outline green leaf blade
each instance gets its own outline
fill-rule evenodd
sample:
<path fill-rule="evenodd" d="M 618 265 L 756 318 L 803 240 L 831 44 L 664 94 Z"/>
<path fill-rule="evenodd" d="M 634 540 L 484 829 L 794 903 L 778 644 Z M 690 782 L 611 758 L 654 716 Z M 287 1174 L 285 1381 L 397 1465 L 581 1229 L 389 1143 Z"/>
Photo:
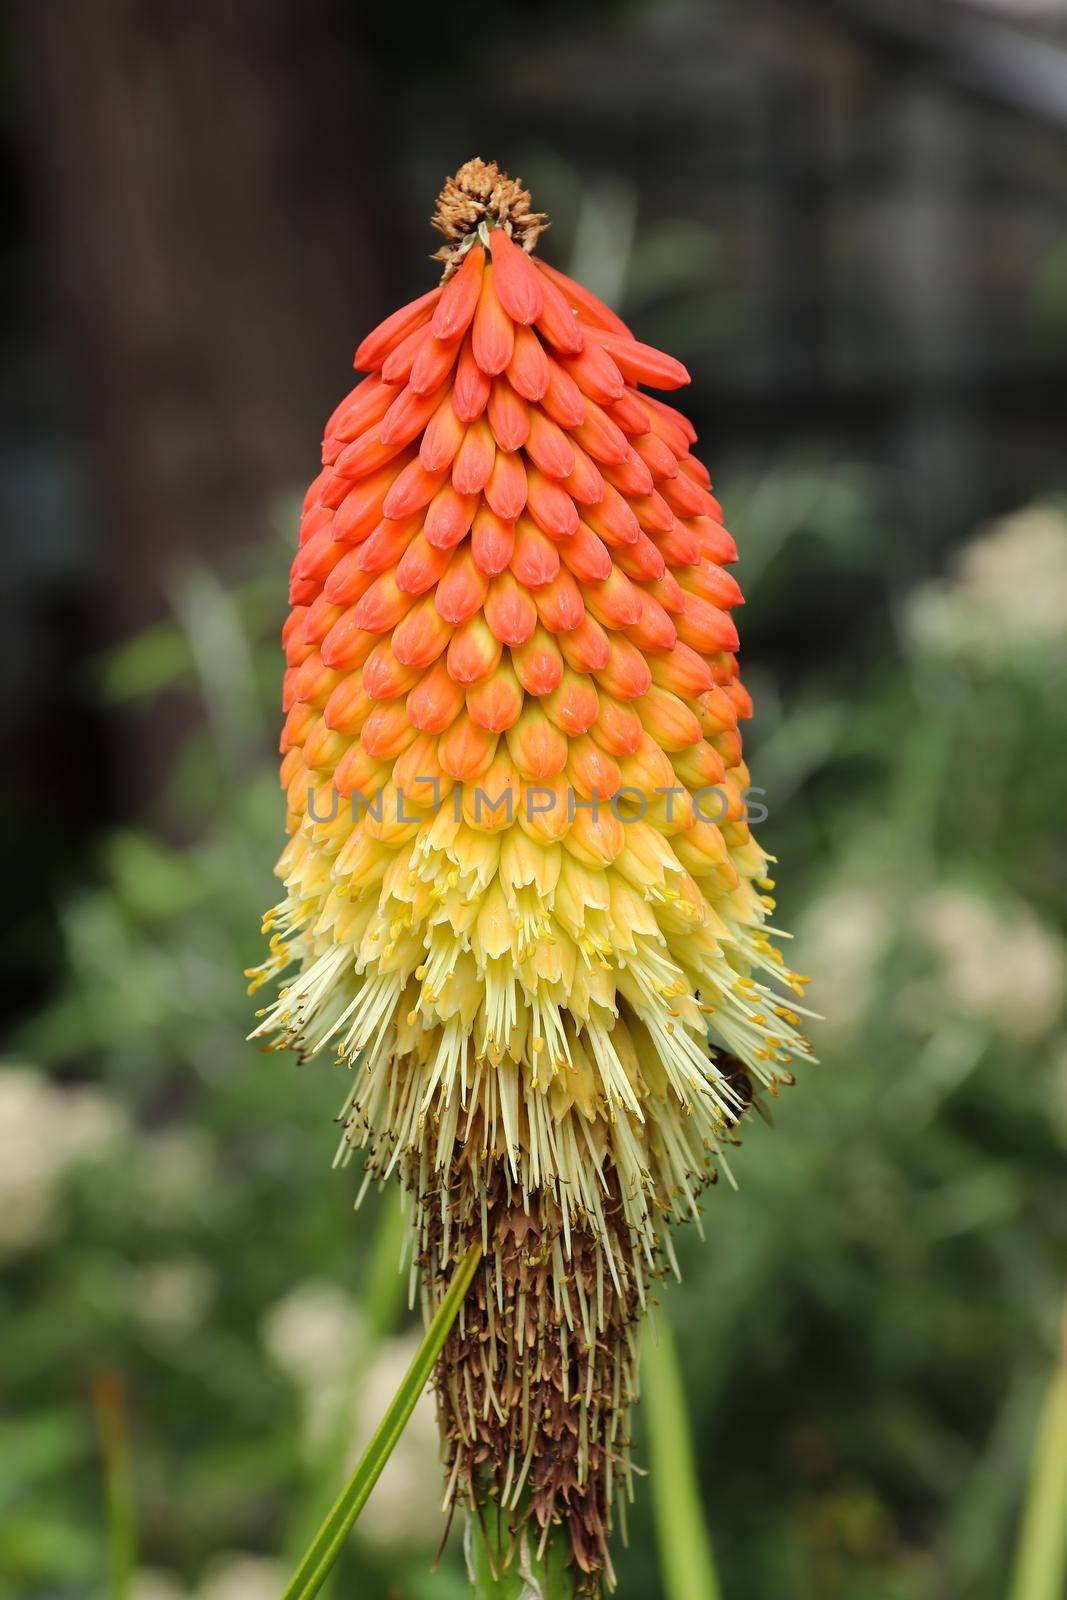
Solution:
<path fill-rule="evenodd" d="M 1057 1365 L 1051 1377 L 1042 1413 L 1031 1466 L 1029 1487 L 1023 1514 L 1010 1600 L 1062 1600 L 1067 1582 L 1067 1311 L 1065 1307 L 1062 1344 Z"/>
<path fill-rule="evenodd" d="M 647 1331 L 642 1353 L 641 1374 L 650 1456 L 650 1484 L 663 1587 L 668 1600 L 723 1600 L 700 1497 L 694 1453 L 676 1344 L 669 1323 L 661 1314 L 654 1333 Z"/>
<path fill-rule="evenodd" d="M 457 1267 L 451 1283 L 394 1398 L 349 1481 L 320 1528 L 283 1595 L 283 1600 L 311 1600 L 326 1580 L 428 1381 L 471 1283 L 482 1254 L 481 1243 L 475 1241 Z"/>

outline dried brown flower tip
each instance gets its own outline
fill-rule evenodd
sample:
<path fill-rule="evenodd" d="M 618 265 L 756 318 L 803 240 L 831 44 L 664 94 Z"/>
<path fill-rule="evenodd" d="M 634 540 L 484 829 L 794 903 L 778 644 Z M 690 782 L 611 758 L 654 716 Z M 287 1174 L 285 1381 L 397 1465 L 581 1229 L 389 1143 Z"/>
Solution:
<path fill-rule="evenodd" d="M 526 253 L 532 252 L 540 235 L 549 224 L 547 215 L 531 211 L 531 196 L 519 180 L 513 180 L 494 163 L 473 158 L 448 179 L 438 198 L 432 224 L 448 241 L 433 257 L 446 263 L 445 280 L 455 271 L 480 225 L 501 226 Z"/>
<path fill-rule="evenodd" d="M 539 1560 L 555 1528 L 565 1542 L 574 1594 L 595 1596 L 615 1582 L 607 1543 L 615 1505 L 632 1496 L 628 1411 L 637 1394 L 637 1349 L 647 1278 L 663 1271 L 659 1247 L 635 1264 L 614 1170 L 605 1173 L 606 1242 L 589 1222 L 571 1218 L 550 1197 L 526 1194 L 498 1164 L 485 1182 L 465 1170 L 460 1146 L 447 1210 L 432 1192 L 421 1197 L 418 1254 L 427 1316 L 433 1316 L 459 1256 L 479 1237 L 487 1252 L 437 1366 L 436 1385 L 446 1460 L 447 1499 L 496 1504 L 513 1543 L 527 1533 Z M 409 1167 L 406 1180 L 417 1192 L 419 1176 Z"/>

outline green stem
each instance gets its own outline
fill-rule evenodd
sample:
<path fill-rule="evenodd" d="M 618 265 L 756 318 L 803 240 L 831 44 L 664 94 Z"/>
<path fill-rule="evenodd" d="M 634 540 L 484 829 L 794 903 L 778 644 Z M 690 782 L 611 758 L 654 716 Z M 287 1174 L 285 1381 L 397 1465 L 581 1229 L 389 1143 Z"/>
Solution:
<path fill-rule="evenodd" d="M 464 1301 L 482 1254 L 481 1241 L 476 1241 L 457 1265 L 451 1283 L 394 1398 L 349 1481 L 320 1528 L 283 1595 L 283 1600 L 309 1600 L 316 1595 L 336 1562 L 346 1540 L 430 1378 L 443 1345 Z"/>
<path fill-rule="evenodd" d="M 573 1576 L 568 1574 L 565 1555 L 566 1539 L 558 1536 L 558 1530 L 550 1534 L 543 1557 L 535 1555 L 540 1533 L 536 1525 L 515 1535 L 496 1501 L 486 1498 L 469 1514 L 464 1543 L 464 1550 L 472 1591 L 472 1600 L 521 1600 L 539 1591 L 548 1600 L 562 1600 L 573 1592 Z"/>
<path fill-rule="evenodd" d="M 1043 1406 L 1033 1457 L 1009 1600 L 1061 1600 L 1067 1590 L 1067 1308 L 1065 1304 L 1061 1348 Z"/>
<path fill-rule="evenodd" d="M 641 1378 L 649 1445 L 650 1485 L 663 1585 L 667 1600 L 721 1600 L 721 1591 L 700 1498 L 692 1439 L 675 1341 L 669 1324 L 661 1312 L 654 1336 L 650 1328 L 646 1333 L 642 1355 Z"/>
<path fill-rule="evenodd" d="M 108 1590 L 111 1600 L 126 1600 L 131 1591 L 136 1567 L 136 1521 L 128 1434 L 122 1380 L 116 1372 L 106 1368 L 94 1374 L 92 1384 L 93 1403 L 96 1413 L 104 1470 L 106 1494 L 106 1531 Z"/>

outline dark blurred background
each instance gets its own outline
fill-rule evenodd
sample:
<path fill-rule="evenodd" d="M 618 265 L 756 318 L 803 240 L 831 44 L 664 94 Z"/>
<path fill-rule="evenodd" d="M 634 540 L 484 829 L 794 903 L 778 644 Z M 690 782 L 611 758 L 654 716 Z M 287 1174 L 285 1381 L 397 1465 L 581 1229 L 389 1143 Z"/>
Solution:
<path fill-rule="evenodd" d="M 1067 9 L 1061 0 L 815 0 L 411 10 L 340 3 L 16 0 L 1 25 L 0 166 L 5 183 L 1 495 L 8 557 L 0 604 L 7 1041 L 0 1090 L 0 1588 L 16 1597 L 101 1595 L 136 1541 L 135 1600 L 269 1600 L 403 1366 L 413 1333 L 393 1286 L 393 1198 L 350 1212 L 359 1175 L 329 1171 L 337 1076 L 252 1049 L 241 969 L 255 959 L 284 817 L 273 774 L 281 622 L 296 509 L 362 333 L 435 280 L 428 216 L 443 178 L 476 153 L 521 175 L 554 222 L 542 249 L 690 367 L 689 409 L 740 548 L 745 676 L 756 697 L 750 764 L 769 797 L 762 839 L 779 858 L 780 922 L 798 931 L 797 965 L 813 973 L 821 1061 L 737 1155 L 741 1193 L 710 1196 L 704 1241 L 684 1240 L 684 1284 L 663 1293 L 682 1345 L 708 1516 L 727 1600 L 989 1600 L 1004 1594 L 1042 1391 L 1056 1360 L 1067 1248 L 1067 871 L 1061 831 L 1067 769 Z M 465 1593 L 457 1550 L 427 1574 L 441 1528 L 427 1412 L 374 1496 L 341 1578 L 345 1591 L 426 1600 Z M 622 1598 L 660 1594 L 647 1494 L 638 1494 Z"/>

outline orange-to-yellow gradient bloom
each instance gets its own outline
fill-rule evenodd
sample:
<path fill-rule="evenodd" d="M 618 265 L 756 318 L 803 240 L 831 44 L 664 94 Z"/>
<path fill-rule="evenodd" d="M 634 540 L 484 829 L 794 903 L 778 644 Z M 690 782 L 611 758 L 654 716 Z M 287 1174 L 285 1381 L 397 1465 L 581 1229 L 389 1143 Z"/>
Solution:
<path fill-rule="evenodd" d="M 481 1229 L 489 1260 L 483 1300 L 505 1302 L 533 1272 L 530 1306 L 564 1335 L 562 1388 L 577 1420 L 540 1433 L 521 1394 L 482 1358 L 474 1400 L 459 1386 L 445 1434 L 454 1494 L 483 1470 L 507 1505 L 533 1504 L 540 1525 L 568 1517 L 579 1567 L 603 1566 L 613 1469 L 625 1454 L 620 1420 L 633 1387 L 633 1325 L 673 1219 L 692 1216 L 753 1096 L 786 1080 L 806 1044 L 798 1032 L 800 984 L 771 942 L 768 860 L 745 820 L 746 770 L 738 725 L 752 709 L 737 672 L 735 550 L 685 416 L 652 394 L 688 383 L 682 364 L 645 344 L 589 292 L 531 253 L 543 224 L 519 186 L 480 161 L 463 168 L 438 202 L 446 280 L 375 328 L 355 353 L 364 377 L 327 422 L 321 471 L 306 495 L 291 583 L 282 764 L 290 839 L 278 867 L 287 896 L 266 918 L 272 949 L 256 983 L 295 967 L 257 1032 L 310 1055 L 328 1045 L 353 1069 L 346 1137 L 367 1148 L 374 1175 L 397 1171 L 411 1190 L 431 1300 L 466 1229 Z M 490 1259 L 518 1218 L 533 1219 L 501 1286 Z M 603 1384 L 590 1378 L 605 1343 L 616 1350 Z M 531 1363 L 545 1324 L 517 1349 Z M 573 1472 L 560 1469 L 560 1440 L 570 1440 Z"/>

